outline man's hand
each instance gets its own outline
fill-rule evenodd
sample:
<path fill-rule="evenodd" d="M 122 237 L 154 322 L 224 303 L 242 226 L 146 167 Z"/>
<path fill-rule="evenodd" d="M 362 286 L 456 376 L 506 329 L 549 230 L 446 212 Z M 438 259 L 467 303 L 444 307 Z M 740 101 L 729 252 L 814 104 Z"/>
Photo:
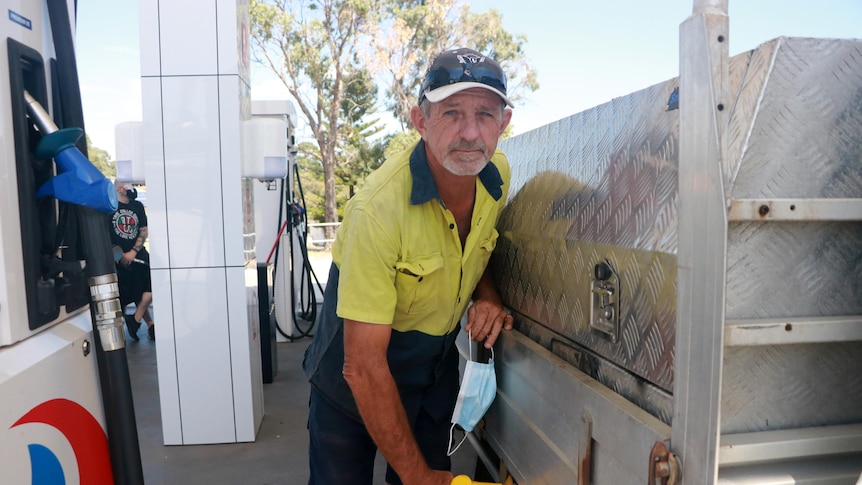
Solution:
<path fill-rule="evenodd" d="M 402 479 L 405 485 L 451 485 L 453 480 L 455 479 L 455 475 L 449 472 L 440 470 L 432 470 L 429 468 L 427 474 L 421 477 L 418 477 L 411 481 L 410 479 Z"/>
<path fill-rule="evenodd" d="M 484 347 L 490 349 L 493 345 L 502 330 L 511 330 L 513 326 L 513 318 L 505 309 L 499 294 L 494 284 L 488 268 L 486 268 L 472 295 L 473 303 L 467 312 L 468 322 L 465 330 L 470 332 L 472 340 L 479 342 L 484 341 Z"/>
<path fill-rule="evenodd" d="M 133 250 L 129 250 L 129 251 L 124 252 L 122 257 L 120 261 L 123 266 L 128 266 L 132 263 L 135 258 L 137 254 L 137 252 Z"/>
<path fill-rule="evenodd" d="M 472 340 L 479 342 L 484 341 L 484 347 L 490 349 L 493 345 L 502 330 L 510 331 L 513 327 L 513 318 L 498 301 L 486 300 L 476 300 L 471 306 L 468 311 L 468 323 L 465 329 L 470 332 Z"/>
<path fill-rule="evenodd" d="M 423 480 L 421 485 L 452 485 L 452 480 L 456 477 L 451 473 L 446 471 L 436 470 L 431 470 L 431 475 L 429 475 L 427 480 Z"/>

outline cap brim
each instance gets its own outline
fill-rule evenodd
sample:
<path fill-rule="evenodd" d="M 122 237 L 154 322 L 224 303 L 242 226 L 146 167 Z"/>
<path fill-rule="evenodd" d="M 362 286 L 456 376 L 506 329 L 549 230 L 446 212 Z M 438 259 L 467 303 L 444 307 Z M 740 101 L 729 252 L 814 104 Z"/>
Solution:
<path fill-rule="evenodd" d="M 481 88 L 486 89 L 496 94 L 501 97 L 508 107 L 514 108 L 512 102 L 500 91 L 486 84 L 475 82 L 460 82 L 446 85 L 425 93 L 425 97 L 432 102 L 440 102 L 449 97 L 461 91 L 472 88 Z"/>

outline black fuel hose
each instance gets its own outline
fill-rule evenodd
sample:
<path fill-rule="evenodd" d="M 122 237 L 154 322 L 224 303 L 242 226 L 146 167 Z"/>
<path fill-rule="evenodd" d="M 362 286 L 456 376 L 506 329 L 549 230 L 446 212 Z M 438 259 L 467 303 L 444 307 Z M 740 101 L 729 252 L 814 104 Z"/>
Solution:
<path fill-rule="evenodd" d="M 291 241 L 289 251 L 290 259 L 288 267 L 290 271 L 290 294 L 296 296 L 301 304 L 301 308 L 298 316 L 295 303 L 288 311 L 294 328 L 298 331 L 300 335 L 292 335 L 286 332 L 277 321 L 276 328 L 281 335 L 289 341 L 295 341 L 307 337 L 313 337 L 312 331 L 316 322 L 318 301 L 314 286 L 315 284 L 322 295 L 324 290 L 310 263 L 307 245 L 307 221 L 306 212 L 303 208 L 306 204 L 300 176 L 298 166 L 294 164 L 294 174 L 300 197 L 301 205 L 291 202 L 285 189 L 285 183 L 282 179 L 278 223 L 280 229 L 285 217 L 284 209 L 287 209 L 289 242 Z M 302 258 L 302 265 L 295 264 L 297 258 L 292 244 L 295 231 Z M 296 271 L 300 272 L 301 285 L 298 293 L 295 284 Z M 278 253 L 276 253 L 274 268 L 274 273 L 278 272 Z M 308 322 L 304 329 L 300 324 L 299 319 Z"/>
<path fill-rule="evenodd" d="M 103 401 L 106 416 L 109 451 L 115 485 L 138 485 L 144 482 L 125 343 L 117 279 L 108 230 L 107 214 L 85 207 L 77 206 L 79 227 L 86 264 L 85 271 L 89 281 L 91 302 L 90 307 L 94 328 L 93 332 Z M 58 92 L 61 103 L 60 124 L 64 127 L 84 128 L 84 123 L 72 28 L 66 0 L 47 0 L 47 4 L 56 55 Z M 86 155 L 86 136 L 78 141 L 78 149 Z"/>

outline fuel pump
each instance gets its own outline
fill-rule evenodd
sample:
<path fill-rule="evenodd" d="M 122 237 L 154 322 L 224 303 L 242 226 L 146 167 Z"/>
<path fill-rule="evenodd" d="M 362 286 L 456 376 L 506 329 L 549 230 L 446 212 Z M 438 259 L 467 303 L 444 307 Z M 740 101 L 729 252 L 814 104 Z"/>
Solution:
<path fill-rule="evenodd" d="M 74 145 L 84 131 L 78 128 L 59 130 L 43 107 L 25 91 L 23 95 L 27 103 L 27 112 L 42 136 L 35 149 L 37 159 L 55 159 L 60 173 L 46 182 L 36 193 L 37 199 L 52 196 L 61 201 L 79 206 L 78 223 L 85 262 L 84 267 L 90 292 L 92 319 L 94 323 L 94 338 L 99 365 L 103 399 L 108 427 L 109 443 L 116 444 L 110 448 L 113 471 L 124 478 L 120 483 L 143 483 L 140 455 L 128 367 L 125 351 L 125 335 L 123 329 L 123 310 L 119 301 L 119 289 L 107 228 L 106 214 L 112 214 L 117 208 L 117 194 L 112 183 L 104 177 Z"/>
<path fill-rule="evenodd" d="M 0 25 L 1 55 L 6 58 L 0 65 L 0 167 L 0 395 L 4 396 L 0 413 L 0 483 L 66 483 L 66 474 L 77 473 L 79 483 L 143 484 L 143 478 L 115 273 L 107 227 L 107 215 L 117 208 L 116 192 L 109 181 L 87 160 L 73 38 L 73 26 L 67 0 L 0 2 L 10 21 Z"/>

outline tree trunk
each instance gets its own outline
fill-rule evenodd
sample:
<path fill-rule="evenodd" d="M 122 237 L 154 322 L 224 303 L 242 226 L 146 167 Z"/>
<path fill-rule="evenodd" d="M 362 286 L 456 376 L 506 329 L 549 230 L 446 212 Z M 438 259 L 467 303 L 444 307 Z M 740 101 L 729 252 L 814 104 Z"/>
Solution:
<path fill-rule="evenodd" d="M 337 206 L 335 188 L 335 159 L 334 150 L 328 149 L 322 155 L 322 162 L 324 170 L 324 222 L 329 223 L 333 223 L 338 222 Z M 326 241 L 325 247 L 328 251 L 331 247 L 331 242 L 335 237 L 337 227 L 328 225 L 324 227 L 324 233 Z"/>

